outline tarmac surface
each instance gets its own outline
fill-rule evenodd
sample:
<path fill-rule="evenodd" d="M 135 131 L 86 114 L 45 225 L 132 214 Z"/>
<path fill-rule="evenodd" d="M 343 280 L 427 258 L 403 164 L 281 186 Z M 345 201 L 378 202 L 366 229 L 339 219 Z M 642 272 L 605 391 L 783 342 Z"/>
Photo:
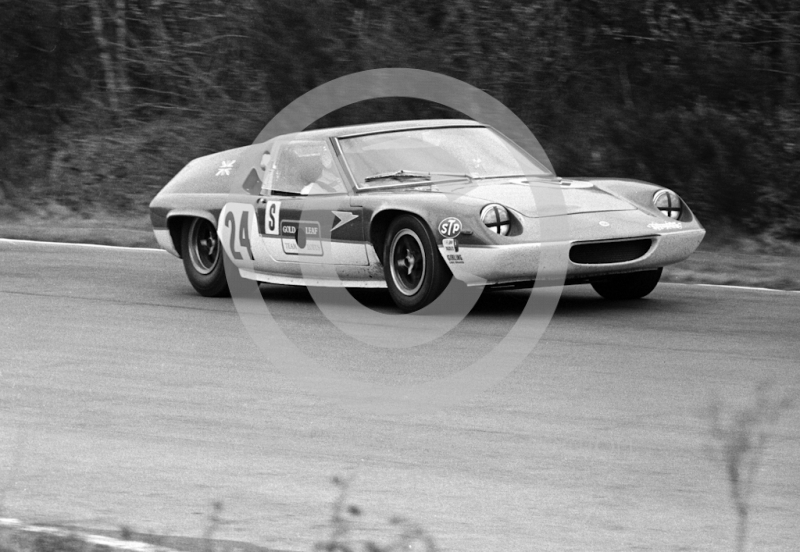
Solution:
<path fill-rule="evenodd" d="M 138 532 L 198 537 L 209 531 L 213 502 L 223 502 L 214 537 L 288 550 L 309 550 L 329 533 L 330 507 L 337 494 L 331 476 L 352 476 L 348 500 L 363 509 L 355 534 L 387 543 L 395 532 L 386 520 L 398 514 L 419 522 L 444 550 L 526 551 L 531 550 L 732 550 L 736 519 L 724 464 L 710 434 L 709 406 L 718 398 L 729 410 L 749 403 L 758 382 L 773 381 L 773 396 L 800 394 L 800 294 L 662 283 L 645 301 L 615 303 L 602 300 L 587 286 L 566 287 L 554 318 L 531 356 L 504 381 L 467 402 L 445 410 L 414 415 L 366 414 L 306 390 L 281 372 L 248 335 L 230 299 L 201 298 L 191 289 L 178 259 L 154 250 L 43 244 L 0 240 L 0 505 L 4 514 L 25 520 L 111 530 L 127 526 Z M 261 286 L 266 305 L 298 347 L 347 378 L 394 383 L 444 377 L 485 354 L 513 325 L 527 297 L 526 290 L 485 294 L 471 314 L 442 341 L 414 349 L 376 350 L 346 337 L 323 316 L 306 289 Z M 752 496 L 750 533 L 752 550 L 798 550 L 800 533 L 800 408 L 785 411 L 770 431 Z M 375 310 L 392 310 L 383 291 L 358 295 Z"/>

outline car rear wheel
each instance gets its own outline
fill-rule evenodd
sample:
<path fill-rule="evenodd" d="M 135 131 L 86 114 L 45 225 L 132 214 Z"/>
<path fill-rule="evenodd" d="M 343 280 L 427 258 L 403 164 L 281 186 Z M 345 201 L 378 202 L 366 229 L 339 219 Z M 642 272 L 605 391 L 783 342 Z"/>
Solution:
<path fill-rule="evenodd" d="M 441 293 L 450 281 L 451 273 L 438 251 L 433 237 L 428 227 L 416 217 L 411 215 L 401 215 L 393 220 L 388 227 L 383 256 L 384 273 L 390 295 L 397 306 L 406 313 L 420 309 L 434 301 Z"/>
<path fill-rule="evenodd" d="M 222 247 L 214 226 L 208 219 L 194 218 L 184 222 L 181 234 L 181 250 L 185 271 L 191 284 L 201 295 L 209 297 L 219 297 L 229 295 L 228 285 L 224 270 L 222 255 Z"/>
<path fill-rule="evenodd" d="M 659 268 L 654 270 L 616 275 L 610 276 L 602 281 L 592 282 L 592 286 L 597 293 L 606 299 L 615 300 L 627 300 L 638 299 L 644 297 L 653 291 L 659 282 L 663 268 Z"/>

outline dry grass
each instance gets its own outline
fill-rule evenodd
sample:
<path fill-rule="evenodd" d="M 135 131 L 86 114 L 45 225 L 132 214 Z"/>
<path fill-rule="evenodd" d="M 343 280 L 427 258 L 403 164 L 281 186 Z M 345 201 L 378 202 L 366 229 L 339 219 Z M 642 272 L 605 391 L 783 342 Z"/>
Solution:
<path fill-rule="evenodd" d="M 772 239 L 768 236 L 752 237 L 722 232 L 715 234 L 710 233 L 709 237 L 690 258 L 680 263 L 664 268 L 663 281 L 673 282 L 736 285 L 788 290 L 800 290 L 800 244 Z"/>
<path fill-rule="evenodd" d="M 7 209 L 0 209 L 0 237 L 7 238 L 76 243 L 86 243 L 135 247 L 158 247 L 148 215 L 139 213 L 124 214 L 112 213 L 102 210 L 96 210 L 78 214 L 58 204 L 53 203 L 24 213 Z"/>

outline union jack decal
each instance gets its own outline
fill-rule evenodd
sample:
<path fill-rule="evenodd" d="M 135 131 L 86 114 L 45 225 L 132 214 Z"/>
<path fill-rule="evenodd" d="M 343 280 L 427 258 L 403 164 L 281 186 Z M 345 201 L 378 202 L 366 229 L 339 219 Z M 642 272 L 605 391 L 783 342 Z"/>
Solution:
<path fill-rule="evenodd" d="M 215 176 L 230 176 L 231 172 L 236 161 L 232 160 L 230 161 L 222 161 L 220 167 L 218 168 Z"/>

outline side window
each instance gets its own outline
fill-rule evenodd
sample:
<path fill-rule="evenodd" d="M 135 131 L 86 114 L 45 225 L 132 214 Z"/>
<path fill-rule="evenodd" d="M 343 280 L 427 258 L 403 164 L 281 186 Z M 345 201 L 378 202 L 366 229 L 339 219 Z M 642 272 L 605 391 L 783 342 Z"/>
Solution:
<path fill-rule="evenodd" d="M 334 164 L 330 150 L 324 140 L 294 140 L 283 143 L 279 143 L 273 146 L 271 153 L 262 157 L 262 165 L 265 169 L 262 191 L 266 193 L 280 193 L 303 196 L 308 195 L 342 193 L 346 192 L 346 188 Z"/>

